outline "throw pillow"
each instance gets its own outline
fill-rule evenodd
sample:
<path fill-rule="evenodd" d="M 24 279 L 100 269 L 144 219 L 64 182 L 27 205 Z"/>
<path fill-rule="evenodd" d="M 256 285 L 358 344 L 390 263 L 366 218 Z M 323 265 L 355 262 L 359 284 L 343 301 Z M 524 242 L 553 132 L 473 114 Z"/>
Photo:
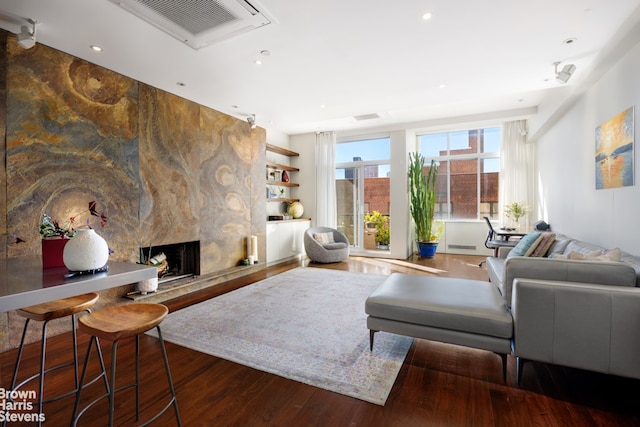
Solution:
<path fill-rule="evenodd" d="M 333 243 L 334 243 L 334 239 L 333 234 L 332 232 L 326 232 L 322 233 L 314 233 L 313 236 L 315 240 L 322 244 Z"/>
<path fill-rule="evenodd" d="M 535 257 L 545 257 L 547 254 L 550 248 L 555 241 L 555 233 L 544 232 L 541 237 L 539 242 L 534 250 L 530 256 Z"/>
<path fill-rule="evenodd" d="M 578 260 L 587 260 L 609 262 L 619 262 L 621 259 L 621 250 L 618 248 L 614 248 L 616 249 L 601 251 L 596 251 L 590 252 L 585 254 L 574 251 L 570 252 L 567 259 Z"/>
<path fill-rule="evenodd" d="M 542 233 L 538 231 L 534 231 L 527 234 L 521 239 L 515 247 L 511 250 L 507 256 L 507 258 L 515 257 L 520 256 L 528 256 L 527 254 L 530 250 L 533 251 L 538 244 Z"/>

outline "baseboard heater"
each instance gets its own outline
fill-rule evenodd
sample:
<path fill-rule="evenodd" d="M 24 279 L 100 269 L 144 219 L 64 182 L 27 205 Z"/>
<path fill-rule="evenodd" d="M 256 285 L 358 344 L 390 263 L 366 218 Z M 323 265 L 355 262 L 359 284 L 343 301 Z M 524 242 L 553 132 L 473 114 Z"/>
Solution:
<path fill-rule="evenodd" d="M 450 249 L 472 250 L 476 250 L 476 246 L 474 245 L 465 245 L 449 244 L 447 247 Z"/>

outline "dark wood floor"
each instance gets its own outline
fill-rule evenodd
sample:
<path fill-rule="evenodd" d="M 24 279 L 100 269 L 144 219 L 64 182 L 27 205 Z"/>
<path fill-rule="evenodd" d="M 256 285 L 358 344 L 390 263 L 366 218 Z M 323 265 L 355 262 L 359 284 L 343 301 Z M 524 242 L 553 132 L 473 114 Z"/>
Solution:
<path fill-rule="evenodd" d="M 502 382 L 500 358 L 493 353 L 416 339 L 411 347 L 385 406 L 376 405 L 286 379 L 168 343 L 167 348 L 184 426 L 510 426 L 640 426 L 639 381 L 537 363 L 526 364 L 521 386 L 515 385 L 515 361 L 509 357 L 507 383 Z M 433 260 L 386 261 L 378 259 L 354 258 L 344 263 L 310 266 L 388 275 L 395 271 L 486 280 L 486 271 L 477 265 L 482 257 L 439 255 Z M 167 388 L 156 338 L 145 336 L 142 340 L 142 419 L 162 405 Z M 67 426 L 74 398 L 65 398 L 44 406 L 48 426 Z M 117 395 L 116 425 L 134 426 L 134 393 L 130 390 Z M 120 384 L 133 377 L 133 342 L 124 341 L 119 345 L 118 370 Z M 53 363 L 68 358 L 69 333 L 49 339 L 49 360 Z M 7 388 L 16 351 L 0 353 L 1 386 Z M 80 425 L 95 426 L 106 424 L 105 407 L 99 405 L 86 414 Z M 45 393 L 53 393 L 70 385 L 72 375 L 62 373 L 50 376 Z M 30 344 L 26 351 L 24 368 L 36 370 L 38 348 Z M 202 294 L 167 303 L 173 311 L 212 295 Z M 298 264 L 269 268 L 251 279 L 258 280 L 266 275 L 274 275 Z M 153 424 L 164 427 L 176 424 L 171 410 Z M 80 356 L 84 355 L 88 338 L 80 334 Z M 87 392 L 87 398 L 98 395 L 97 387 Z M 229 283 L 225 290 L 245 284 L 245 282 Z M 108 364 L 111 357 L 107 351 L 105 357 Z"/>

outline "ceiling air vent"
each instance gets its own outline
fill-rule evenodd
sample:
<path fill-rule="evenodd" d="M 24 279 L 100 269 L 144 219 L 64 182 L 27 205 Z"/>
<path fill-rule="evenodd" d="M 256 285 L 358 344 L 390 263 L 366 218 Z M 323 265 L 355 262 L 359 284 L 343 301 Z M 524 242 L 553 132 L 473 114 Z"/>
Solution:
<path fill-rule="evenodd" d="M 371 120 L 380 118 L 380 115 L 376 113 L 368 113 L 370 114 L 357 115 L 359 116 L 354 116 L 355 121 Z"/>
<path fill-rule="evenodd" d="M 275 21 L 257 1 L 232 0 L 108 0 L 190 46 L 196 50 L 235 36 L 267 25 Z"/>

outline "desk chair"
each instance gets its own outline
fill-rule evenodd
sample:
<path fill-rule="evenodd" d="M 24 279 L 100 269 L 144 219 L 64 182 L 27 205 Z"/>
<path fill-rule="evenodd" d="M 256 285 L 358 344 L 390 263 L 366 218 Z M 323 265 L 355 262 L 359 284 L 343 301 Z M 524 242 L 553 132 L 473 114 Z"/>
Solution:
<path fill-rule="evenodd" d="M 24 326 L 10 388 L 11 391 L 17 390 L 35 378 L 39 378 L 38 407 L 38 413 L 43 414 L 43 404 L 49 402 L 57 400 L 77 392 L 79 387 L 78 372 L 78 360 L 76 330 L 76 315 L 84 311 L 91 312 L 91 308 L 100 297 L 96 292 L 85 294 L 40 304 L 27 307 L 17 310 L 18 314 L 26 319 Z M 45 370 L 45 364 L 47 329 L 49 321 L 71 315 L 73 347 L 73 361 L 55 366 Z M 16 385 L 21 360 L 28 327 L 31 320 L 43 322 L 42 330 L 40 360 L 40 371 Z M 43 400 L 45 374 L 69 366 L 74 366 L 75 388 L 64 394 L 47 400 Z M 38 426 L 43 423 L 39 419 Z"/>
<path fill-rule="evenodd" d="M 500 247 L 515 247 L 518 242 L 513 240 L 509 240 L 509 237 L 504 238 L 497 238 L 497 234 L 493 228 L 489 218 L 485 216 L 484 219 L 488 226 L 489 230 L 486 238 L 484 244 L 488 249 L 493 249 L 494 253 L 494 257 L 498 255 L 498 251 Z M 481 266 L 485 262 L 483 261 L 478 265 Z"/>

